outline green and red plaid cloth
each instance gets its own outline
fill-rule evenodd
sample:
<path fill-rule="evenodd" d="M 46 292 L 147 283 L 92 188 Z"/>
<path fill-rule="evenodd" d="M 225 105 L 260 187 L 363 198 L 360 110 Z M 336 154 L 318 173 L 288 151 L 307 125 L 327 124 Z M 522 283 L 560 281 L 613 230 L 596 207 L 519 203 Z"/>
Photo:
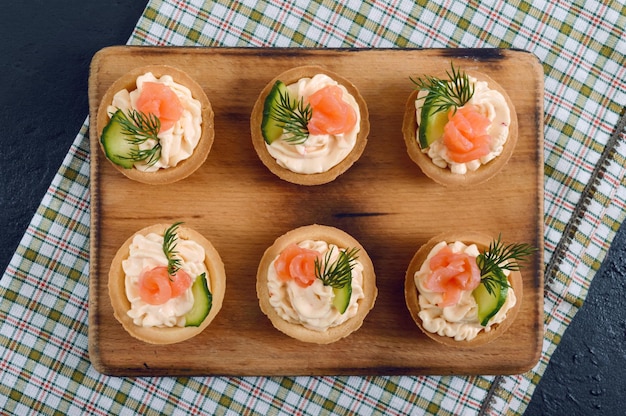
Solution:
<path fill-rule="evenodd" d="M 545 251 L 546 277 L 545 300 L 545 335 L 541 359 L 530 372 L 513 376 L 271 377 L 118 378 L 101 375 L 89 363 L 88 348 L 89 226 L 90 222 L 88 122 L 82 127 L 2 278 L 0 289 L 0 413 L 7 414 L 267 414 L 464 414 L 522 414 L 561 337 L 584 300 L 589 286 L 626 214 L 624 106 L 626 102 L 626 3 L 622 1 L 514 1 L 465 2 L 435 1 L 346 2 L 321 0 L 312 2 L 254 1 L 202 1 L 150 0 L 128 43 L 134 45 L 185 45 L 218 47 L 453 48 L 517 48 L 533 52 L 543 65 L 545 76 Z"/>

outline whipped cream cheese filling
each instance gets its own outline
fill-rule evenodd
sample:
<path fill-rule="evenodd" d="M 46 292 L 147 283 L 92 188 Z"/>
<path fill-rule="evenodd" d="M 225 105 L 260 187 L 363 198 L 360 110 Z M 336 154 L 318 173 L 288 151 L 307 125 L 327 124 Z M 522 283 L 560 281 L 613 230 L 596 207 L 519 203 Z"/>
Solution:
<path fill-rule="evenodd" d="M 190 157 L 200 140 L 202 124 L 201 107 L 200 101 L 193 98 L 191 92 L 187 87 L 175 82 L 171 76 L 165 75 L 159 78 L 149 72 L 138 77 L 136 83 L 137 89 L 130 92 L 125 89 L 117 92 L 114 96 L 111 104 L 107 109 L 108 114 L 113 114 L 117 109 L 121 109 L 126 113 L 130 110 L 136 108 L 136 103 L 145 82 L 156 82 L 166 85 L 177 95 L 183 108 L 183 114 L 171 129 L 159 132 L 158 136 L 162 147 L 160 157 L 156 163 L 149 165 L 143 161 L 134 163 L 135 168 L 142 171 L 151 172 L 163 168 L 175 167 L 180 162 Z M 148 140 L 140 145 L 140 149 L 151 149 L 155 144 L 155 140 Z"/>
<path fill-rule="evenodd" d="M 487 82 L 478 80 L 468 75 L 469 80 L 474 86 L 474 94 L 466 105 L 474 105 L 480 113 L 486 116 L 492 122 L 486 131 L 492 138 L 489 153 L 481 158 L 465 163 L 458 163 L 451 160 L 448 156 L 446 147 L 441 139 L 436 140 L 427 148 L 421 151 L 427 153 L 435 165 L 442 168 L 450 168 L 451 172 L 458 174 L 464 174 L 470 171 L 474 171 L 495 158 L 501 154 L 509 135 L 509 127 L 511 123 L 510 110 L 504 97 L 499 91 L 489 88 Z M 427 91 L 420 91 L 415 102 L 417 121 L 421 121 L 421 111 Z M 420 137 L 418 131 L 416 137 Z"/>
<path fill-rule="evenodd" d="M 306 104 L 310 95 L 328 85 L 338 85 L 343 93 L 342 99 L 354 109 L 357 117 L 355 127 L 347 133 L 336 135 L 309 135 L 308 139 L 302 144 L 293 145 L 284 140 L 275 140 L 271 145 L 266 144 L 269 153 L 276 160 L 279 165 L 296 173 L 305 174 L 324 173 L 341 162 L 351 152 L 355 145 L 357 136 L 360 130 L 360 123 L 361 117 L 359 107 L 354 97 L 348 92 L 346 88 L 324 74 L 318 74 L 310 78 L 302 78 L 297 82 L 287 86 L 290 94 L 298 99 L 303 98 Z"/>
<path fill-rule="evenodd" d="M 330 328 L 341 324 L 356 315 L 358 308 L 358 301 L 364 298 L 363 286 L 363 264 L 356 260 L 352 272 L 352 292 L 348 308 L 342 315 L 332 304 L 334 294 L 331 286 L 324 286 L 321 280 L 316 278 L 311 286 L 304 288 L 298 285 L 294 280 L 283 281 L 278 277 L 274 265 L 278 255 L 271 263 L 267 272 L 270 305 L 275 309 L 279 316 L 290 323 L 299 324 L 309 329 L 322 332 Z M 339 247 L 322 241 L 306 240 L 297 244 L 301 247 L 318 251 L 323 257 L 327 251 L 332 249 L 331 262 L 335 262 L 339 254 Z"/>
<path fill-rule="evenodd" d="M 442 299 L 442 294 L 425 289 L 424 283 L 432 271 L 429 266 L 430 259 L 434 256 L 444 247 L 448 244 L 454 254 L 463 252 L 476 258 L 480 253 L 475 244 L 467 245 L 459 241 L 449 244 L 441 242 L 434 246 L 419 270 L 414 274 L 414 280 L 419 293 L 420 318 L 423 326 L 428 331 L 443 336 L 451 337 L 458 341 L 474 339 L 480 331 L 490 332 L 493 325 L 501 323 L 506 317 L 508 310 L 514 306 L 517 300 L 513 288 L 509 287 L 506 300 L 503 306 L 489 321 L 486 327 L 480 325 L 478 317 L 478 307 L 471 291 L 463 291 L 458 304 L 441 308 L 437 305 Z M 507 270 L 503 270 L 506 276 L 511 273 Z"/>
<path fill-rule="evenodd" d="M 191 310 L 194 302 L 191 286 L 181 295 L 168 301 L 161 305 L 151 305 L 143 301 L 139 295 L 138 282 L 143 271 L 152 269 L 158 266 L 167 265 L 167 260 L 162 248 L 163 236 L 153 233 L 146 235 L 135 235 L 129 249 L 129 257 L 121 263 L 125 274 L 125 285 L 126 295 L 131 305 L 128 315 L 137 326 L 150 327 L 185 327 L 185 314 Z M 194 280 L 206 272 L 207 285 L 211 291 L 207 270 L 204 263 L 205 255 L 203 247 L 191 240 L 178 239 L 176 247 L 177 257 L 181 259 L 181 268 Z"/>

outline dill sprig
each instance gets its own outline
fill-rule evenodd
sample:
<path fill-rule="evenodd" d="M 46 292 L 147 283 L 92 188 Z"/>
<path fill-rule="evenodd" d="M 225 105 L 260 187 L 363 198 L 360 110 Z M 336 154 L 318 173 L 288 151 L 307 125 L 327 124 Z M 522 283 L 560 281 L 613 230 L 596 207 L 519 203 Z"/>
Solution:
<path fill-rule="evenodd" d="M 276 113 L 272 115 L 272 118 L 283 125 L 283 129 L 287 136 L 282 139 L 291 144 L 302 144 L 309 138 L 308 123 L 312 116 L 312 109 L 308 103 L 305 107 L 303 97 L 298 100 L 292 99 L 287 91 L 279 91 L 279 96 L 280 100 L 275 109 Z"/>
<path fill-rule="evenodd" d="M 424 106 L 431 106 L 434 110 L 433 114 L 443 111 L 447 111 L 451 108 L 455 109 L 463 106 L 471 99 L 474 93 L 474 85 L 471 83 L 467 74 L 456 70 L 451 63 L 451 72 L 445 71 L 449 79 L 441 79 L 429 76 L 415 80 L 410 78 L 418 90 L 426 90 L 429 94 L 419 99 L 424 99 Z"/>
<path fill-rule="evenodd" d="M 490 244 L 486 252 L 480 253 L 476 260 L 481 273 L 481 280 L 489 294 L 493 294 L 495 286 L 500 285 L 503 289 L 510 286 L 502 270 L 517 271 L 522 267 L 520 263 L 525 262 L 537 249 L 529 244 L 523 243 L 514 243 L 506 245 L 501 242 L 501 234 L 497 239 Z"/>
<path fill-rule="evenodd" d="M 156 143 L 151 149 L 138 149 L 131 150 L 130 155 L 123 157 L 134 161 L 145 161 L 150 166 L 154 164 L 159 160 L 162 148 L 158 134 L 161 127 L 161 123 L 158 117 L 151 113 L 148 114 L 132 109 L 127 114 L 121 111 L 121 117 L 119 121 L 122 128 L 122 132 L 127 136 L 126 140 L 130 143 L 138 146 L 144 143 L 148 140 L 154 140 Z"/>
<path fill-rule="evenodd" d="M 352 270 L 358 257 L 357 254 L 359 250 L 358 248 L 347 249 L 343 251 L 339 250 L 339 254 L 335 262 L 330 263 L 333 249 L 331 246 L 331 249 L 327 251 L 322 262 L 315 258 L 315 275 L 322 281 L 325 286 L 330 286 L 337 289 L 343 288 L 347 284 L 351 282 L 352 276 Z"/>
<path fill-rule="evenodd" d="M 506 289 L 510 286 L 508 280 L 501 270 L 498 269 L 491 274 L 487 275 L 481 275 L 481 282 L 484 284 L 485 288 L 490 295 L 494 295 L 495 289 L 498 285 L 502 289 Z"/>
<path fill-rule="evenodd" d="M 168 263 L 167 267 L 169 276 L 172 276 L 177 272 L 181 265 L 181 259 L 177 258 L 176 257 L 178 253 L 175 249 L 176 249 L 177 240 L 178 238 L 176 232 L 179 226 L 183 222 L 176 222 L 169 227 L 165 232 L 162 247 L 163 252 L 167 259 Z"/>

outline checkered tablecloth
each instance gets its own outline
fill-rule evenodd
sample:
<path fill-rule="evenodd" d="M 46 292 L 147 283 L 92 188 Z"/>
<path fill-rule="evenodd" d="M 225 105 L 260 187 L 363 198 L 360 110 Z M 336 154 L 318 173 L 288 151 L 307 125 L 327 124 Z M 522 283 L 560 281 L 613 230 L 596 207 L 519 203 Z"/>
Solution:
<path fill-rule="evenodd" d="M 181 45 L 261 47 L 328 47 L 391 48 L 418 47 L 517 48 L 533 52 L 542 63 L 545 75 L 545 262 L 546 266 L 545 335 L 541 359 L 529 373 L 503 377 L 382 376 L 362 377 L 271 377 L 119 378 L 99 375 L 90 364 L 88 350 L 89 225 L 90 221 L 88 121 L 81 129 L 0 282 L 0 413 L 25 415 L 34 413 L 53 414 L 293 414 L 516 414 L 522 414 L 562 335 L 586 297 L 586 292 L 626 214 L 624 107 L 626 103 L 626 2 L 592 1 L 559 2 L 518 0 L 514 2 L 392 1 L 388 2 L 328 1 L 301 2 L 263 1 L 200 1 L 156 0 L 149 2 L 128 42 L 134 45 Z"/>

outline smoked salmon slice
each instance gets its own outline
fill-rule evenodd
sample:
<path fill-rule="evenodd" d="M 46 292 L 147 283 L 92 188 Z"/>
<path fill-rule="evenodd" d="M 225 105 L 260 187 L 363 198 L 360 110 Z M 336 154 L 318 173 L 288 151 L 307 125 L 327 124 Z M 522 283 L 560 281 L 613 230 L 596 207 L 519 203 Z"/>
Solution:
<path fill-rule="evenodd" d="M 435 292 L 442 293 L 443 299 L 438 305 L 440 307 L 452 306 L 459 302 L 462 291 L 469 291 L 473 290 L 480 284 L 481 280 L 480 272 L 475 257 L 469 255 L 465 253 L 453 253 L 449 246 L 445 246 L 430 259 L 429 265 L 431 272 L 424 283 L 424 287 L 429 290 Z"/>
<path fill-rule="evenodd" d="M 315 261 L 319 256 L 318 251 L 303 248 L 294 243 L 286 247 L 280 254 L 274 264 L 275 269 L 279 278 L 284 281 L 294 280 L 300 287 L 308 287 L 316 280 L 315 269 Z"/>
<path fill-rule="evenodd" d="M 308 123 L 308 129 L 310 134 L 316 135 L 325 134 L 336 135 L 348 132 L 355 126 L 357 117 L 355 111 L 348 103 L 343 100 L 343 93 L 339 86 L 333 85 L 329 85 L 317 91 L 309 96 L 309 101 L 312 111 L 312 116 Z"/>
<path fill-rule="evenodd" d="M 168 276 L 172 292 L 172 298 L 175 298 L 181 295 L 192 285 L 193 281 L 191 277 L 188 273 L 181 269 L 179 269 L 176 273 Z"/>
<path fill-rule="evenodd" d="M 444 127 L 443 142 L 447 149 L 450 159 L 457 163 L 465 163 L 487 155 L 490 151 L 490 146 L 491 138 L 487 132 L 487 129 L 491 123 L 489 119 L 478 111 L 474 105 L 467 105 L 456 109 L 454 115 L 449 114 L 449 121 Z"/>
<path fill-rule="evenodd" d="M 152 114 L 160 119 L 161 126 L 161 131 L 165 131 L 173 127 L 175 123 L 179 120 L 183 113 L 183 107 L 176 93 L 170 88 L 162 83 L 150 82 L 145 82 L 142 87 L 142 91 L 135 105 L 137 110 L 146 114 Z"/>
<path fill-rule="evenodd" d="M 144 271 L 139 278 L 139 295 L 142 300 L 151 305 L 160 305 L 165 303 L 169 300 L 177 297 L 184 293 L 192 284 L 192 279 L 184 270 L 180 269 L 173 275 L 168 275 L 168 270 L 166 266 L 157 266 L 157 267 Z"/>

